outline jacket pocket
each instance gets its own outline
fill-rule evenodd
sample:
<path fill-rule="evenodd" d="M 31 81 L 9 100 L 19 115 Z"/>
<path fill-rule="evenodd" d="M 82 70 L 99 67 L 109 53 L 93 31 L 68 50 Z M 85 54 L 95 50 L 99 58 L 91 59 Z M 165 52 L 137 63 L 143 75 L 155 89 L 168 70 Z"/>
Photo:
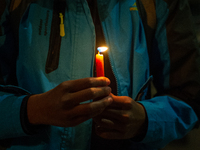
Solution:
<path fill-rule="evenodd" d="M 66 2 L 59 0 L 54 0 L 53 13 L 51 28 L 51 32 L 49 42 L 49 47 L 48 54 L 46 62 L 45 71 L 47 74 L 50 73 L 58 68 L 59 63 L 60 51 L 61 42 L 60 29 L 60 22 L 61 22 L 59 17 L 59 13 L 62 13 L 64 19 L 65 12 Z"/>
<path fill-rule="evenodd" d="M 153 79 L 153 76 L 150 76 L 140 89 L 137 95 L 134 100 L 136 101 L 140 101 L 145 92 L 144 93 L 145 89 L 147 89 L 148 88 Z"/>

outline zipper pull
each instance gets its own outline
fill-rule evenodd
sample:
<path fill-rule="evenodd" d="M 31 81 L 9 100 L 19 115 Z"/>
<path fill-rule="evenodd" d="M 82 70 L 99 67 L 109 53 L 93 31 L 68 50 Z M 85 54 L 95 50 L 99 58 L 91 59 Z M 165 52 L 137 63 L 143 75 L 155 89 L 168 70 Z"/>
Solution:
<path fill-rule="evenodd" d="M 59 16 L 61 20 L 60 25 L 60 36 L 63 37 L 65 36 L 64 24 L 63 21 L 64 23 L 63 18 L 63 14 L 61 13 L 59 13 Z"/>

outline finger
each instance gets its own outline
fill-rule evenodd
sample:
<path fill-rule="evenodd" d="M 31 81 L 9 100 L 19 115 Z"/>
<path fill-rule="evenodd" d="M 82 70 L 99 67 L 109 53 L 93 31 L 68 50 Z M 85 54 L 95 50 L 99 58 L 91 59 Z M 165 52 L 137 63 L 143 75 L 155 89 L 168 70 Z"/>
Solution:
<path fill-rule="evenodd" d="M 113 102 L 111 106 L 109 107 L 112 108 L 119 109 L 123 109 L 128 110 L 132 108 L 132 104 L 134 100 L 129 97 L 125 96 L 118 96 L 112 95 L 113 98 Z"/>
<path fill-rule="evenodd" d="M 98 118 L 96 117 L 93 119 L 96 124 L 96 126 L 99 126 L 106 129 L 115 130 L 123 132 L 125 127 L 125 124 L 121 124 L 123 123 L 116 121 L 118 120 L 110 120 L 103 118 Z"/>
<path fill-rule="evenodd" d="M 82 102 L 87 101 L 93 99 L 95 99 L 99 97 L 104 97 L 109 95 L 111 91 L 111 88 L 109 87 L 96 87 L 94 88 L 90 88 L 86 89 L 73 93 L 66 93 L 63 97 L 63 101 L 65 101 L 65 105 L 67 106 L 72 105 L 77 105 L 81 103 Z"/>
<path fill-rule="evenodd" d="M 118 110 L 106 108 L 99 117 L 101 117 L 101 119 L 104 118 L 110 120 L 117 120 L 117 122 L 126 123 L 130 122 L 130 115 L 129 111 L 125 110 Z"/>
<path fill-rule="evenodd" d="M 85 78 L 76 80 L 72 80 L 64 82 L 61 84 L 70 92 L 75 92 L 85 89 L 93 87 L 99 87 L 106 86 L 110 84 L 110 80 L 108 78 L 104 77 L 94 77 L 90 78 Z"/>
<path fill-rule="evenodd" d="M 112 130 L 100 127 L 97 127 L 96 130 L 95 129 L 97 135 L 105 139 L 123 139 L 123 134 L 121 132 L 114 130 Z"/>
<path fill-rule="evenodd" d="M 102 113 L 103 110 L 112 103 L 112 97 L 109 96 L 101 100 L 89 103 L 81 104 L 77 106 L 73 109 L 72 109 L 71 113 L 72 113 L 74 117 L 81 116 L 89 116 L 89 118 L 92 118 L 101 113 Z"/>

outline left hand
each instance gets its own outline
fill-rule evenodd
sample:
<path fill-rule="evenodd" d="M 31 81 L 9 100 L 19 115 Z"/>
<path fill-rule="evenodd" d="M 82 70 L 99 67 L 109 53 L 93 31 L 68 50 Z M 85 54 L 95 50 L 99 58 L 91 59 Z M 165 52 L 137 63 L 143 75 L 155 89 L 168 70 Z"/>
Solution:
<path fill-rule="evenodd" d="M 145 123 L 146 115 L 144 107 L 139 103 L 138 103 L 131 98 L 126 96 L 116 96 L 112 94 L 113 102 L 113 103 L 104 110 L 101 115 L 99 115 L 94 118 L 94 122 L 96 123 L 95 130 L 96 130 L 96 134 L 103 138 L 108 139 L 127 139 L 132 138 L 136 136 L 138 136 L 142 133 L 141 131 L 148 127 Z"/>

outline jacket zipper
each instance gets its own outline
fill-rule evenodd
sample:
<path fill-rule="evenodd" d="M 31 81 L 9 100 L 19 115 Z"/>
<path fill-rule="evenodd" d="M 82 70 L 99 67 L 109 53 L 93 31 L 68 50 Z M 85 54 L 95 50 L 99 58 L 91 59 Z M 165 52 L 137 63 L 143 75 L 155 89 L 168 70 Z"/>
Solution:
<path fill-rule="evenodd" d="M 53 11 L 53 16 L 51 26 L 51 32 L 49 42 L 49 49 L 47 58 L 46 62 L 45 71 L 47 74 L 50 73 L 58 68 L 59 62 L 60 52 L 61 40 L 60 29 L 61 31 L 60 24 L 62 24 L 62 18 L 60 17 L 62 13 L 62 17 L 64 18 L 65 12 L 66 2 L 64 1 L 58 0 L 54 0 Z"/>
<path fill-rule="evenodd" d="M 116 95 L 119 95 L 119 91 L 118 86 L 119 88 L 117 78 L 115 73 L 114 72 L 111 61 L 110 60 L 110 56 L 108 51 L 108 57 L 109 61 L 110 65 L 109 63 L 111 70 L 111 71 L 113 75 L 116 85 Z"/>
<path fill-rule="evenodd" d="M 105 33 L 103 31 L 102 24 L 100 20 L 97 4 L 97 1 L 93 1 L 88 4 L 93 5 L 90 7 L 93 19 L 93 21 L 95 25 L 96 36 L 95 55 L 97 52 L 97 47 L 107 45 L 106 42 L 105 37 Z M 113 94 L 118 95 L 118 83 L 116 79 L 117 79 L 113 69 L 111 63 L 109 55 L 109 54 L 107 51 L 103 53 L 105 57 L 104 56 L 105 66 L 105 76 L 109 78 L 110 78 L 111 82 L 111 87 L 113 90 Z M 95 76 L 96 74 L 96 68 L 94 68 L 95 70 Z M 94 7 L 95 6 L 97 7 Z M 108 50 L 109 52 L 109 49 Z"/>

